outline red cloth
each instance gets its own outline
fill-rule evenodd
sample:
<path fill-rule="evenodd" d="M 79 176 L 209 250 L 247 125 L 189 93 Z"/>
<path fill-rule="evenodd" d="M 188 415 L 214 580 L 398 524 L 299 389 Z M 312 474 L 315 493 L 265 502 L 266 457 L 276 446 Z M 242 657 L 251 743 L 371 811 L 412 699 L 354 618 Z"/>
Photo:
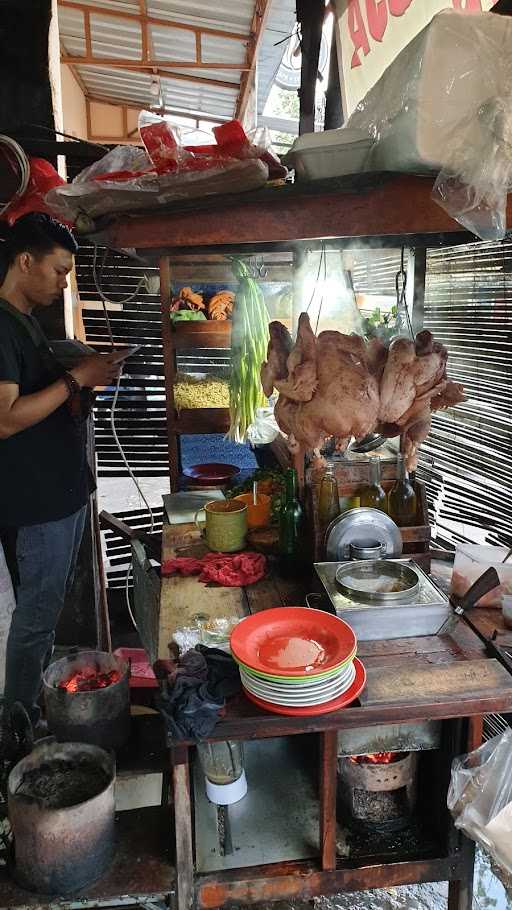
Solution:
<path fill-rule="evenodd" d="M 255 583 L 265 576 L 266 570 L 266 558 L 261 554 L 250 552 L 245 552 L 236 554 L 229 554 L 209 553 L 200 559 L 189 557 L 178 557 L 162 562 L 161 573 L 163 577 L 177 574 L 188 576 L 198 574 L 199 580 L 205 583 L 215 582 L 223 586 L 229 586 L 240 587 Z"/>

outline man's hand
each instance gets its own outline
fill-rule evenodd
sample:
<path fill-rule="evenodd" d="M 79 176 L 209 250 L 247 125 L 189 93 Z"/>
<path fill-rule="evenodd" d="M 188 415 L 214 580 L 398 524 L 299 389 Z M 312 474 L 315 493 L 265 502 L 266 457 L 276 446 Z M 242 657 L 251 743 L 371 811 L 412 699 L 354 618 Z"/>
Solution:
<path fill-rule="evenodd" d="M 81 386 L 91 388 L 107 386 L 116 380 L 119 375 L 120 369 L 119 363 L 115 363 L 114 360 L 116 355 L 114 354 L 98 354 L 90 355 L 82 359 L 73 369 L 69 371 Z"/>

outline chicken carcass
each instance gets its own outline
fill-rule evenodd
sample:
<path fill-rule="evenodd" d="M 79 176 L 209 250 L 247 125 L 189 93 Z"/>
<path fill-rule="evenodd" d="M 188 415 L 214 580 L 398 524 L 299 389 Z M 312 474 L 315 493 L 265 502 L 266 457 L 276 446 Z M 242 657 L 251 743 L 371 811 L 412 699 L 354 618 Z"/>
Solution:
<path fill-rule="evenodd" d="M 277 390 L 293 401 L 306 402 L 311 400 L 317 387 L 317 341 L 310 324 L 308 313 L 300 313 L 296 341 L 287 359 L 287 378 L 277 379 L 274 384 Z"/>
<path fill-rule="evenodd" d="M 260 373 L 263 390 L 266 396 L 269 397 L 273 394 L 276 380 L 285 379 L 288 375 L 287 360 L 293 346 L 292 338 L 287 328 L 280 321 L 273 321 L 269 326 L 270 337 L 267 350 L 267 361 L 262 364 Z"/>
<path fill-rule="evenodd" d="M 377 379 L 370 373 L 364 340 L 356 335 L 348 336 L 335 331 L 324 331 L 317 338 L 317 364 L 318 386 L 312 400 L 300 406 L 296 419 L 296 437 L 309 449 L 319 449 L 326 436 L 336 436 L 338 448 L 345 448 L 351 437 L 362 438 L 372 430 L 376 423 L 379 405 L 379 392 Z"/>
<path fill-rule="evenodd" d="M 418 356 L 414 341 L 404 338 L 397 338 L 391 343 L 380 383 L 380 396 L 379 421 L 383 424 L 394 424 L 409 410 L 418 395 L 432 388 L 437 378 L 444 374 L 446 359 L 443 348 Z"/>
<path fill-rule="evenodd" d="M 352 437 L 360 439 L 374 431 L 389 437 L 401 435 L 409 469 L 416 468 L 417 448 L 430 432 L 432 412 L 441 408 L 452 407 L 465 399 L 462 386 L 448 379 L 446 372 L 448 354 L 446 348 L 435 340 L 429 331 L 419 332 L 414 341 L 404 338 L 396 338 L 388 348 L 377 338 L 366 343 L 359 335 L 346 335 L 336 331 L 324 331 L 315 339 L 307 314 L 300 316 L 296 343 L 292 348 L 290 335 L 280 323 L 272 323 L 267 362 L 262 369 L 262 381 L 268 395 L 274 387 L 280 392 L 275 411 L 276 422 L 288 437 L 288 443 L 298 465 L 303 465 L 304 450 L 311 450 L 316 457 L 326 438 L 335 436 L 337 449 L 343 451 Z"/>

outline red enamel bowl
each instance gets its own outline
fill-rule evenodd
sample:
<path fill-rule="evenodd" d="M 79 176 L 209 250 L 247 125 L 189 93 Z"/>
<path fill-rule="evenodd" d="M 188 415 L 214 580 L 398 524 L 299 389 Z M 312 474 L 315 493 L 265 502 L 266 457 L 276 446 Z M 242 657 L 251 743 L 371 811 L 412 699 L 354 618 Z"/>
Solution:
<path fill-rule="evenodd" d="M 357 642 L 355 634 L 349 625 L 335 615 L 319 610 L 302 607 L 280 607 L 263 611 L 245 618 L 234 628 L 229 642 L 234 657 L 246 666 L 267 675 L 290 677 L 304 677 L 318 675 L 337 667 L 354 654 Z"/>
<path fill-rule="evenodd" d="M 209 463 L 205 464 L 199 464 L 184 468 L 183 473 L 184 476 L 194 481 L 195 484 L 202 485 L 206 485 L 218 483 L 226 483 L 233 477 L 240 473 L 240 468 L 234 465 L 218 463 Z"/>

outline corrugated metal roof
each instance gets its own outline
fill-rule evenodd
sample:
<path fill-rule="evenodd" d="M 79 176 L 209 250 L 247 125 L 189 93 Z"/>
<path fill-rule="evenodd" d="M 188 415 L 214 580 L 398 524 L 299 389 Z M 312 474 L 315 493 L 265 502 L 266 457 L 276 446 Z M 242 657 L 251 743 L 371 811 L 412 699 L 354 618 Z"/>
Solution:
<path fill-rule="evenodd" d="M 296 22 L 296 0 L 273 0 L 266 27 L 260 46 L 257 63 L 258 69 L 258 88 L 257 109 L 259 116 L 263 113 L 269 94 L 287 45 L 286 39 L 291 35 Z"/>
<path fill-rule="evenodd" d="M 185 66 L 174 65 L 168 76 L 160 71 L 162 94 L 165 105 L 169 110 L 224 120 L 234 116 L 246 57 L 247 42 L 256 0 L 226 0 L 220 5 L 207 0 L 146 0 L 147 16 L 194 27 L 225 31 L 238 34 L 240 38 L 201 33 L 201 60 L 210 66 L 189 69 Z M 142 59 L 142 38 L 140 24 L 134 19 L 121 18 L 119 14 L 138 15 L 141 9 L 137 0 L 85 0 L 90 11 L 91 47 L 95 59 L 127 61 L 127 67 L 119 67 L 106 63 L 76 63 L 76 68 L 89 97 L 150 107 L 155 100 L 150 91 L 151 74 L 149 70 L 131 70 L 129 66 Z M 196 37 L 193 31 L 150 23 L 148 27 L 149 58 L 158 62 L 158 70 L 165 70 L 171 61 L 185 63 L 196 61 Z M 85 23 L 79 0 L 66 0 L 66 6 L 59 5 L 59 24 L 63 54 L 77 58 L 86 56 Z M 220 67 L 212 67 L 217 61 Z M 177 79 L 176 75 L 188 77 Z"/>

